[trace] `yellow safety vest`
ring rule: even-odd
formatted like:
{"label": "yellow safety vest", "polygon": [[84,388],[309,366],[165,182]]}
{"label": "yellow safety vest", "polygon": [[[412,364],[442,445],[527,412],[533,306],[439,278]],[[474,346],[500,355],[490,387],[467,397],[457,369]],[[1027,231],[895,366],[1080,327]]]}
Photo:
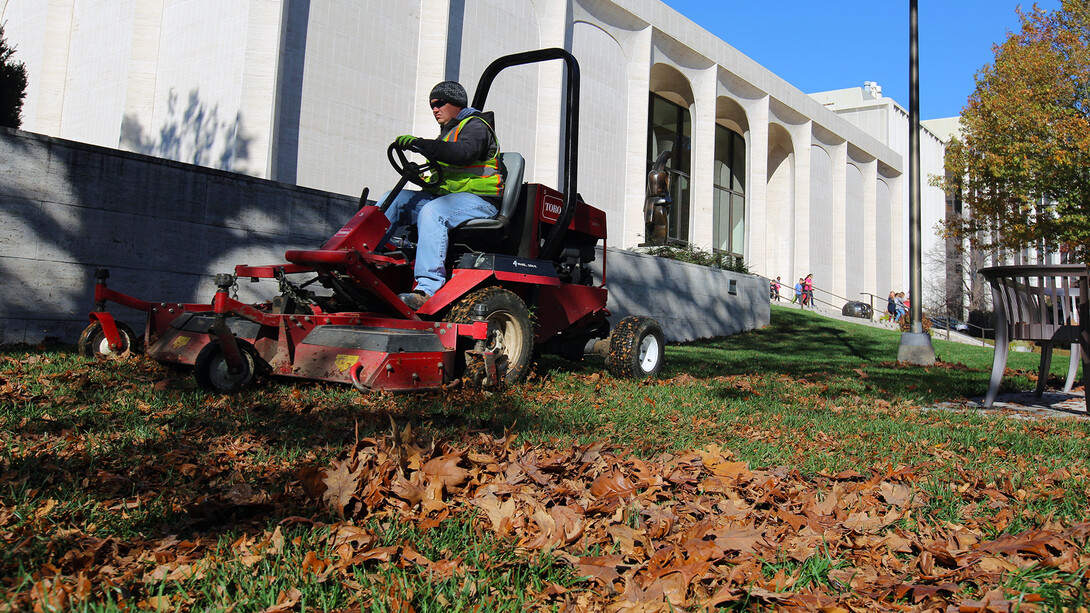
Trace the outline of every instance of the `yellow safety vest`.
{"label": "yellow safety vest", "polygon": [[491,125],[480,116],[474,115],[466,118],[441,138],[446,142],[457,142],[460,131],[469,121],[477,119],[485,123],[492,135],[494,145],[489,150],[489,159],[467,166],[453,166],[439,162],[443,170],[444,181],[433,190],[442,194],[466,192],[486,196],[499,196],[503,190],[503,181],[499,166],[499,150],[498,139]]}

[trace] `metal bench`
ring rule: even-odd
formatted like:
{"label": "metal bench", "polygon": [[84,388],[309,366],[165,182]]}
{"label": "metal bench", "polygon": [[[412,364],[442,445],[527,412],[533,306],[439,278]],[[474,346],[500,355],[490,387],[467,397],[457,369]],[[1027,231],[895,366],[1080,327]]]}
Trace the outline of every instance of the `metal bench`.
{"label": "metal bench", "polygon": [[1074,264],[1059,265],[1028,265],[987,267],[979,271],[990,283],[997,320],[994,359],[989,385],[983,406],[990,408],[994,403],[1006,366],[1011,341],[1020,340],[1037,342],[1041,348],[1041,358],[1036,393],[1039,397],[1044,391],[1051,363],[1053,345],[1069,345],[1072,350],[1064,392],[1072,390],[1080,356],[1083,364],[1083,389],[1090,387],[1090,321],[1088,283],[1090,277],[1086,266]]}

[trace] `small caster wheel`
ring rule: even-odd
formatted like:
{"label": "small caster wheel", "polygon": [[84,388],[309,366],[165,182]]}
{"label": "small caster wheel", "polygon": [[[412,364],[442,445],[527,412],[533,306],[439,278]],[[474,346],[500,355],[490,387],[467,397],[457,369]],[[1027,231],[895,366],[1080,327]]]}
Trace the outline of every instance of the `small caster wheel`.
{"label": "small caster wheel", "polygon": [[119,347],[111,347],[100,322],[94,322],[84,329],[79,338],[77,345],[78,353],[86,357],[96,357],[101,356],[109,358],[118,358],[126,356],[135,350],[137,343],[135,334],[131,328],[124,323],[116,322],[117,329],[121,338]]}
{"label": "small caster wheel", "polygon": [[194,375],[198,386],[208,391],[219,392],[237,392],[253,383],[260,359],[254,346],[245,340],[235,339],[242,358],[242,364],[237,372],[231,372],[223,349],[219,340],[213,340],[200,351],[194,363]]}

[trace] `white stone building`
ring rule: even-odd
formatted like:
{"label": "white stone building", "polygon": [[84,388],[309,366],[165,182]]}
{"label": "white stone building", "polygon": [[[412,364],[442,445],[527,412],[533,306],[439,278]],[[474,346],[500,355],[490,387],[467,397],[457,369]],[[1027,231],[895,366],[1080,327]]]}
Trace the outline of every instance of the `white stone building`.
{"label": "white stone building", "polygon": [[[674,164],[676,196],[671,232],[674,238],[744,257],[754,271],[789,284],[811,272],[818,288],[849,299],[908,288],[907,178],[908,116],[902,107],[863,88],[807,95],[658,0],[0,0],[0,20],[31,77],[22,117],[24,130],[214,167],[345,194],[356,194],[367,185],[377,194],[395,182],[384,151],[396,134],[433,135],[437,130],[425,100],[435,82],[456,78],[472,92],[485,65],[500,55],[544,47],[565,47],[579,59],[582,74],[579,189],[585,200],[608,212],[609,245],[628,248],[642,242],[645,179],[650,161],[662,151],[688,142]],[[491,91],[488,107],[496,113],[502,147],[526,155],[529,180],[558,186],[561,63],[505,70]],[[943,142],[924,129],[922,148],[924,254],[946,207],[943,193],[927,186],[927,176],[941,172]]]}

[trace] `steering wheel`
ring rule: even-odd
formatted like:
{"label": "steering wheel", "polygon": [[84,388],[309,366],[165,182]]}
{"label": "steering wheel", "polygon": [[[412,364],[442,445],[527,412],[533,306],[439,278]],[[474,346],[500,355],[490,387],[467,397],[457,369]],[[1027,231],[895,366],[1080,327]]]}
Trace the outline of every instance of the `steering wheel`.
{"label": "steering wheel", "polygon": [[441,184],[443,180],[443,171],[441,165],[433,159],[425,156],[425,163],[419,164],[408,159],[403,148],[395,142],[388,147],[388,158],[391,165],[403,178],[416,185],[426,189],[435,187]]}

